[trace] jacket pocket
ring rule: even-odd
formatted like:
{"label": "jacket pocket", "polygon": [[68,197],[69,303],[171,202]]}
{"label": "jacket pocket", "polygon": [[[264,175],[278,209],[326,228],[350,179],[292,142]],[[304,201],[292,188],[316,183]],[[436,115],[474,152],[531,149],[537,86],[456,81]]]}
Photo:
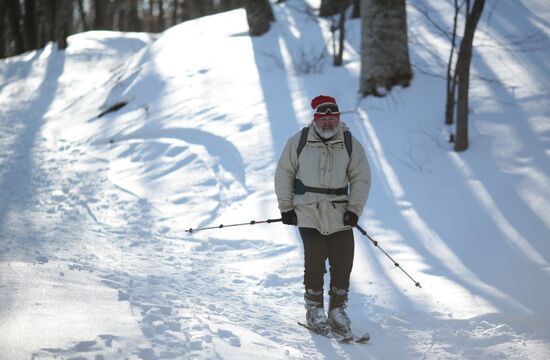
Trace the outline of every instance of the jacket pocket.
{"label": "jacket pocket", "polygon": [[318,228],[320,224],[319,223],[319,202],[310,202],[312,203],[301,204],[297,204],[294,206],[298,219],[298,226],[303,227],[311,227]]}
{"label": "jacket pocket", "polygon": [[328,211],[327,217],[330,223],[329,226],[332,230],[342,228],[344,227],[343,221],[343,217],[345,212],[347,208],[347,200],[336,200],[330,202],[330,205]]}

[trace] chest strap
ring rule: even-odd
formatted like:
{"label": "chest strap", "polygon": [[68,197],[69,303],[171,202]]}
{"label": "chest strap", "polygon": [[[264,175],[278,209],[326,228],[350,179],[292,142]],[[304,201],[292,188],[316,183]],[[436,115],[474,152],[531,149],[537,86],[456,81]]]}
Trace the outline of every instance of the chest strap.
{"label": "chest strap", "polygon": [[311,187],[307,186],[299,179],[295,179],[294,186],[294,194],[298,195],[302,195],[307,192],[324,194],[337,195],[348,195],[348,187],[338,188],[323,188]]}

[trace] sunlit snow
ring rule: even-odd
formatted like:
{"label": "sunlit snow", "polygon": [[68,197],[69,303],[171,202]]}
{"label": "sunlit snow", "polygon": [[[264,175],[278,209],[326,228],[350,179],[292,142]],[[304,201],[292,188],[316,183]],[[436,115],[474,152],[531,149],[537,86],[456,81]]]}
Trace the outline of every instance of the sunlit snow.
{"label": "sunlit snow", "polygon": [[[489,2],[480,24],[472,67],[469,151],[456,154],[448,142],[450,129],[443,125],[445,73],[450,41],[422,14],[427,11],[442,26],[451,28],[452,3],[437,1],[409,1],[407,11],[414,78],[410,88],[396,89],[383,99],[360,99],[357,94],[360,65],[360,20],[348,20],[343,68],[332,67],[330,20],[314,17],[319,1],[289,0],[272,6],[277,20],[266,35],[249,38],[245,11],[241,9],[182,23],[158,35],[93,31],[72,36],[64,53],[50,43],[46,48],[0,61],[0,359],[259,359],[550,359],[550,96],[548,4],[543,0]],[[373,340],[367,345],[341,344],[313,334],[295,324],[304,319],[302,245],[297,229],[279,223],[250,225],[191,233],[187,229],[280,217],[273,187],[274,167],[285,141],[311,120],[310,99],[319,94],[333,95],[344,112],[342,116],[367,152],[373,175],[372,193],[359,224],[423,286],[420,290],[361,234],[355,232],[356,246],[349,307],[354,332],[370,332]],[[100,113],[123,101],[126,106],[98,117]]]}

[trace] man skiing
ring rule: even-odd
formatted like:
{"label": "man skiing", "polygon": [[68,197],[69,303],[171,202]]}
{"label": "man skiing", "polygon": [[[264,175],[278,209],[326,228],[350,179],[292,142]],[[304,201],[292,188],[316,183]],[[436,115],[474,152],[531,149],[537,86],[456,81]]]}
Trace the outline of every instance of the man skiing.
{"label": "man skiing", "polygon": [[[371,183],[370,167],[363,147],[351,134],[348,128],[340,119],[340,113],[334,97],[319,95],[310,102],[314,110],[313,121],[305,128],[290,138],[286,144],[279,158],[275,175],[275,190],[284,225],[298,225],[304,248],[304,274],[306,319],[308,327],[322,334],[326,335],[333,331],[347,338],[351,337],[350,320],[345,311],[348,300],[349,282],[354,256],[354,240],[352,228],[356,225],[368,197]],[[330,299],[327,318],[324,309],[323,296],[325,264],[328,258],[330,266]]]}

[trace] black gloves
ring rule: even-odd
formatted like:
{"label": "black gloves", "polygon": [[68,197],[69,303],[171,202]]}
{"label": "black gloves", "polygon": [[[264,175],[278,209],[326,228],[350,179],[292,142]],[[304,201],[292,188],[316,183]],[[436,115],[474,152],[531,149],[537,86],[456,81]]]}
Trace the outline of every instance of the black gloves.
{"label": "black gloves", "polygon": [[282,219],[283,224],[290,225],[297,225],[297,216],[295,211],[293,210],[289,210],[291,211],[283,212],[281,213]]}
{"label": "black gloves", "polygon": [[346,225],[354,227],[357,225],[358,221],[358,216],[354,213],[350,211],[346,211],[344,214],[343,221],[344,225]]}

